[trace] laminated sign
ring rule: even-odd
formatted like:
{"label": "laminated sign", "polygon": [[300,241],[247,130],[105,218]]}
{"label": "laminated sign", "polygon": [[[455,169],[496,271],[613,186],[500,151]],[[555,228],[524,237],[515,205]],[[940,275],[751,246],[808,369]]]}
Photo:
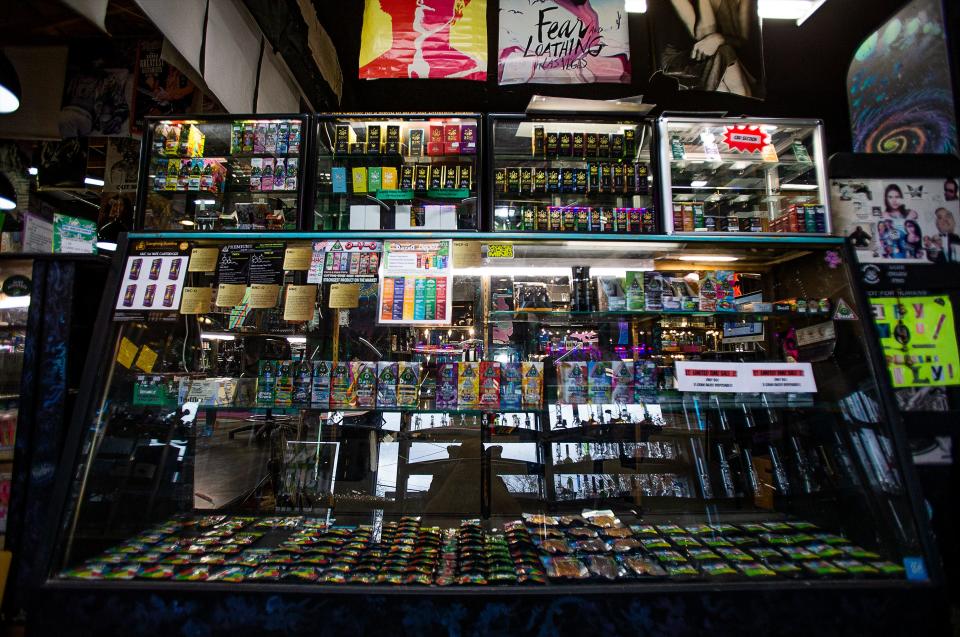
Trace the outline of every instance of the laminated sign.
{"label": "laminated sign", "polygon": [[744,363],[696,362],[679,361],[675,363],[678,390],[690,392],[729,393],[814,393],[817,391],[811,363]]}

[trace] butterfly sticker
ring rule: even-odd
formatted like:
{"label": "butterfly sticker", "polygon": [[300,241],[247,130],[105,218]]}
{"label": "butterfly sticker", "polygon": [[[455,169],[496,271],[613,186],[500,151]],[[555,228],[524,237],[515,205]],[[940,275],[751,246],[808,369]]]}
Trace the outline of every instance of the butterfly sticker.
{"label": "butterfly sticker", "polygon": [[915,188],[911,186],[907,185],[908,191],[910,196],[914,198],[921,198],[923,195],[923,190],[924,186],[922,185]]}

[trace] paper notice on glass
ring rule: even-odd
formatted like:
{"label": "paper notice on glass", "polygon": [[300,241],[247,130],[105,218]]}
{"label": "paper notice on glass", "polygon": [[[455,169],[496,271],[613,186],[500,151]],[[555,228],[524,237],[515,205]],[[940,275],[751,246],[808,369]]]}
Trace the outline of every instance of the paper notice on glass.
{"label": "paper notice on glass", "polygon": [[317,291],[317,285],[289,285],[287,287],[283,318],[287,321],[309,321],[313,319],[316,301]]}
{"label": "paper notice on glass", "polygon": [[278,299],[281,286],[274,284],[253,284],[249,286],[249,307],[255,309],[272,308],[276,306]]}
{"label": "paper notice on glass", "polygon": [[350,309],[359,307],[359,284],[333,284],[330,289],[328,306],[333,309]]}
{"label": "paper notice on glass", "polygon": [[243,284],[219,284],[216,299],[216,307],[233,307],[239,304],[243,298],[247,286]]}
{"label": "paper notice on glass", "polygon": [[778,155],[775,147],[771,144],[766,144],[761,150],[761,156],[764,162],[778,162]]}
{"label": "paper notice on glass", "polygon": [[453,242],[453,265],[457,268],[465,268],[478,267],[482,266],[481,242],[470,240],[458,240]]}
{"label": "paper notice on glass", "polygon": [[283,266],[283,270],[288,271],[305,271],[310,269],[313,252],[311,246],[297,246],[299,247],[286,248],[284,256]]}
{"label": "paper notice on glass", "polygon": [[119,364],[129,369],[132,365],[139,349],[137,345],[125,337],[124,336],[121,340],[116,359]]}
{"label": "paper notice on glass", "polygon": [[189,272],[213,272],[216,268],[219,252],[219,248],[194,248],[191,252],[187,270]]}
{"label": "paper notice on glass", "polygon": [[209,311],[212,299],[212,288],[208,287],[184,287],[181,299],[180,313],[186,315],[202,314]]}
{"label": "paper notice on glass", "polygon": [[53,224],[39,216],[28,212],[24,216],[23,251],[33,253],[51,253],[53,246]]}
{"label": "paper notice on glass", "polygon": [[158,356],[156,352],[147,346],[143,346],[136,361],[136,367],[148,373],[152,372]]}

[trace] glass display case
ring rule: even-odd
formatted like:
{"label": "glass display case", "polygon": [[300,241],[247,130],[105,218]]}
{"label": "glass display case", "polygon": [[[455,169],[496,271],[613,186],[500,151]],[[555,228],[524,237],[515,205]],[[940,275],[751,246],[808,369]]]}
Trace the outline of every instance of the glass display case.
{"label": "glass display case", "polygon": [[489,119],[491,147],[492,173],[489,178],[492,216],[490,226],[494,231],[565,232],[584,234],[651,234],[660,232],[653,201],[654,185],[651,171],[652,125],[645,120],[585,115],[570,117],[528,117],[520,115],[491,115]]}
{"label": "glass display case", "polygon": [[150,117],[146,119],[144,143],[142,149],[136,220],[136,229],[163,231],[191,231],[294,230],[301,227],[300,216],[304,203],[304,172],[309,116],[296,114],[259,115],[209,115],[177,119]]}
{"label": "glass display case", "polygon": [[76,462],[61,487],[64,503],[51,581],[96,584],[113,581],[257,583],[444,587],[690,584],[775,581],[779,586],[864,578],[908,582],[935,577],[936,569],[877,353],[856,317],[866,315],[843,240],[828,238],[763,239],[653,236],[637,241],[577,234],[324,234],[205,238],[201,235],[131,236],[122,249],[97,363],[89,366],[85,412],[77,422]]}
{"label": "glass display case", "polygon": [[477,114],[380,114],[347,113],[317,116],[316,154],[316,183],[312,229],[360,231],[385,229],[409,231],[428,230],[479,230],[481,116]]}
{"label": "glass display case", "polygon": [[672,234],[703,233],[728,233],[827,234],[831,232],[829,202],[826,180],[822,123],[816,120],[747,119],[721,118],[715,119],[663,116],[657,122],[661,171],[661,199],[664,210],[663,221],[666,232]]}

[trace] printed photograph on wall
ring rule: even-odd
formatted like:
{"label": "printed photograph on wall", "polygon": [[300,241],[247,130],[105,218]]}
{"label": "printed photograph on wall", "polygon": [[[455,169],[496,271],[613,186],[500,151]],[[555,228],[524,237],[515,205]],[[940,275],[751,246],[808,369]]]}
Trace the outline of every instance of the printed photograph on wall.
{"label": "printed photograph on wall", "polygon": [[898,180],[860,179],[831,179],[831,203],[835,232],[850,238],[860,263],[867,263],[960,264],[960,204],[957,178],[940,179],[908,179]]}
{"label": "printed photograph on wall", "polygon": [[582,83],[630,83],[631,74],[628,23],[622,0],[499,0],[498,83],[502,85],[525,83],[577,84]]}
{"label": "printed photograph on wall", "polygon": [[131,43],[122,41],[115,44],[100,46],[87,45],[71,47],[69,52],[63,99],[59,120],[59,129],[63,138],[86,136],[129,136],[133,94],[133,62],[136,54]]}
{"label": "printed photograph on wall", "polygon": [[654,51],[656,70],[678,80],[681,89],[727,92],[749,97],[763,98],[765,94],[765,82],[760,21],[757,10],[757,0],[648,0],[647,14]]}
{"label": "printed photograph on wall", "polygon": [[366,0],[363,21],[359,67],[359,79],[458,79],[484,81],[487,76],[486,0]]}
{"label": "printed photograph on wall", "polygon": [[958,153],[957,117],[951,87],[949,56],[940,0],[913,0],[866,39],[857,50],[847,72],[847,85],[854,152],[903,153]]}

